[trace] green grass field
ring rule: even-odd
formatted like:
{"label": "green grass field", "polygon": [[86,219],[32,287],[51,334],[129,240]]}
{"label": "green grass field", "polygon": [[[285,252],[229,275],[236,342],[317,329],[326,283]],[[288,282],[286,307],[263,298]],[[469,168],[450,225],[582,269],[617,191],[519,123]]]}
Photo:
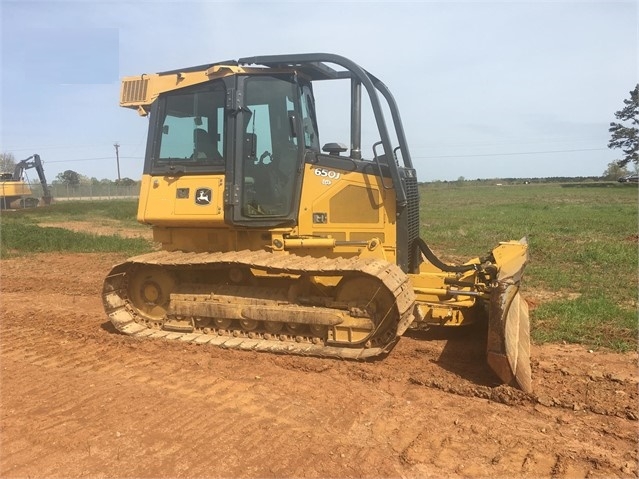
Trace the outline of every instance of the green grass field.
{"label": "green grass field", "polygon": [[594,182],[565,188],[557,184],[494,186],[433,185],[421,187],[421,235],[440,256],[470,257],[484,254],[500,241],[527,236],[531,261],[527,267],[523,282],[523,296],[538,305],[531,313],[533,339],[537,342],[561,341],[582,343],[591,347],[606,347],[623,351],[637,348],[638,294],[638,193],[636,185],[610,185],[603,187]]}
{"label": "green grass field", "polygon": [[0,257],[4,258],[12,256],[33,253],[61,251],[74,252],[119,252],[129,255],[139,254],[152,250],[152,243],[140,238],[125,238],[115,235],[99,235],[73,231],[57,227],[40,227],[38,223],[69,221],[89,221],[93,223],[104,221],[134,228],[138,226],[136,219],[137,202],[130,200],[112,200],[110,201],[62,201],[48,207],[27,209],[12,211],[1,211],[0,216]]}
{"label": "green grass field", "polygon": [[[552,184],[497,186],[443,184],[421,185],[421,235],[436,253],[444,259],[456,260],[483,255],[503,240],[528,238],[531,260],[524,276],[522,291],[525,298],[535,306],[531,313],[533,341],[539,342],[576,342],[593,348],[605,347],[620,351],[636,350],[638,329],[638,191],[636,185],[626,185],[589,183],[568,187]],[[46,208],[1,212],[0,217],[0,255],[4,258],[14,255],[58,251],[83,252],[117,252],[133,255],[152,250],[153,245],[142,239],[131,239],[74,232],[61,228],[41,228],[38,223],[65,221],[104,221],[136,229],[136,202],[129,200],[60,202]]]}

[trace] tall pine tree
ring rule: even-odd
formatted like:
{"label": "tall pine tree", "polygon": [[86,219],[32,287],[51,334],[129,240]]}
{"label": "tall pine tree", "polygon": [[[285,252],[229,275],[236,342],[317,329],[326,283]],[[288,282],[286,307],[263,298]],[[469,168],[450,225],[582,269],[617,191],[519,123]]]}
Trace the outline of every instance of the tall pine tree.
{"label": "tall pine tree", "polygon": [[639,166],[639,84],[633,89],[630,93],[630,99],[624,100],[625,107],[615,113],[615,117],[623,122],[629,122],[629,124],[611,122],[609,130],[611,134],[611,138],[608,144],[608,148],[618,148],[622,150],[625,156],[616,162],[621,168],[632,162]]}

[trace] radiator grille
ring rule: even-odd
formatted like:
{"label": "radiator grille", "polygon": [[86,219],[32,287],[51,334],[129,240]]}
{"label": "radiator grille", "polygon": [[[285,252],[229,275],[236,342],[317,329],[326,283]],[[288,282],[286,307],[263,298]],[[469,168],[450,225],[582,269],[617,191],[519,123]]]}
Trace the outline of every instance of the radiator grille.
{"label": "radiator grille", "polygon": [[122,96],[121,101],[123,103],[137,103],[146,101],[147,90],[148,84],[149,79],[140,79],[138,80],[128,80],[123,82]]}
{"label": "radiator grille", "polygon": [[405,186],[408,203],[407,206],[407,227],[409,263],[409,269],[412,270],[418,266],[420,262],[420,254],[415,242],[419,238],[420,234],[419,199],[418,183],[415,175],[405,177]]}

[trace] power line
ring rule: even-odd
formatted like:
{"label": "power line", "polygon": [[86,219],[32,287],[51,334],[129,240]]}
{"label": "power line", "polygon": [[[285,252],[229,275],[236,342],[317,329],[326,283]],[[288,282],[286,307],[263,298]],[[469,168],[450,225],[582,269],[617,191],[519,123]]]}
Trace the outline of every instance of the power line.
{"label": "power line", "polygon": [[[60,149],[67,149],[71,150],[75,149],[100,148],[106,147],[102,144],[95,145],[97,144],[90,144],[80,145],[76,144],[72,145],[62,145],[42,146],[16,147],[3,147],[4,151],[12,152],[19,151],[31,151],[33,150],[38,151]],[[126,144],[121,144],[121,146],[138,146],[131,143],[124,143]]]}
{"label": "power line", "polygon": [[[44,162],[48,164],[51,163],[63,163],[72,162],[91,161],[108,160],[112,160],[114,157],[99,157],[95,158],[83,158],[79,159],[61,160],[48,160]],[[121,159],[138,159],[142,161],[143,157],[120,156]]]}
{"label": "power line", "polygon": [[[471,141],[467,142],[458,140],[443,140],[439,139],[431,141],[429,146],[413,146],[412,149],[426,149],[439,148],[462,147],[468,148],[473,147],[498,147],[515,144],[516,146],[529,145],[527,144],[541,145],[549,143],[558,143],[571,144],[587,142],[592,143],[594,141],[592,137],[588,138],[564,138],[556,137],[554,138],[541,138],[515,139],[500,141],[487,140],[483,141]],[[597,144],[601,144],[601,141],[596,141]]]}
{"label": "power line", "polygon": [[[596,151],[607,151],[609,148],[588,148],[584,149],[551,150],[527,152],[493,153],[471,154],[447,155],[421,156],[413,156],[414,159],[428,159],[451,158],[474,157],[505,156],[530,155],[537,154],[548,154],[573,152]],[[92,158],[84,158],[64,160],[46,160],[45,163],[61,163],[74,162],[91,161],[112,160],[114,157],[96,157]],[[143,160],[143,157],[127,156],[120,156],[121,159],[132,159]]]}
{"label": "power line", "polygon": [[428,159],[451,158],[474,157],[504,156],[530,155],[537,154],[560,153],[591,151],[605,151],[609,148],[589,148],[587,149],[580,149],[558,150],[550,150],[530,152],[497,153],[475,154],[448,155],[428,156],[415,156],[414,159]]}

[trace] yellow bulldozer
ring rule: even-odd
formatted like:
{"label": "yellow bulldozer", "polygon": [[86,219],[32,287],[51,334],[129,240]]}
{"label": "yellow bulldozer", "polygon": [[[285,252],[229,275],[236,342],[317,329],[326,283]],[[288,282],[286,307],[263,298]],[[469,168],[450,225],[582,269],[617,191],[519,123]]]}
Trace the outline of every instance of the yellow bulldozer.
{"label": "yellow bulldozer", "polygon": [[[503,382],[531,392],[528,309],[518,290],[528,256],[526,240],[502,242],[486,255],[455,265],[440,261],[420,237],[418,184],[396,102],[387,87],[378,78],[347,58],[332,54],[292,54],[251,57],[122,79],[120,104],[150,118],[137,220],[152,226],[155,241],[161,244],[161,251],[134,257],[114,267],[105,279],[102,296],[105,310],[117,330],[136,337],[163,338],[235,349],[353,359],[363,359],[387,354],[409,328],[458,327],[484,321],[488,327],[487,362]],[[344,81],[350,93],[350,146],[330,142],[320,147],[313,85],[326,81]],[[365,90],[379,140],[362,152],[362,97]]]}

